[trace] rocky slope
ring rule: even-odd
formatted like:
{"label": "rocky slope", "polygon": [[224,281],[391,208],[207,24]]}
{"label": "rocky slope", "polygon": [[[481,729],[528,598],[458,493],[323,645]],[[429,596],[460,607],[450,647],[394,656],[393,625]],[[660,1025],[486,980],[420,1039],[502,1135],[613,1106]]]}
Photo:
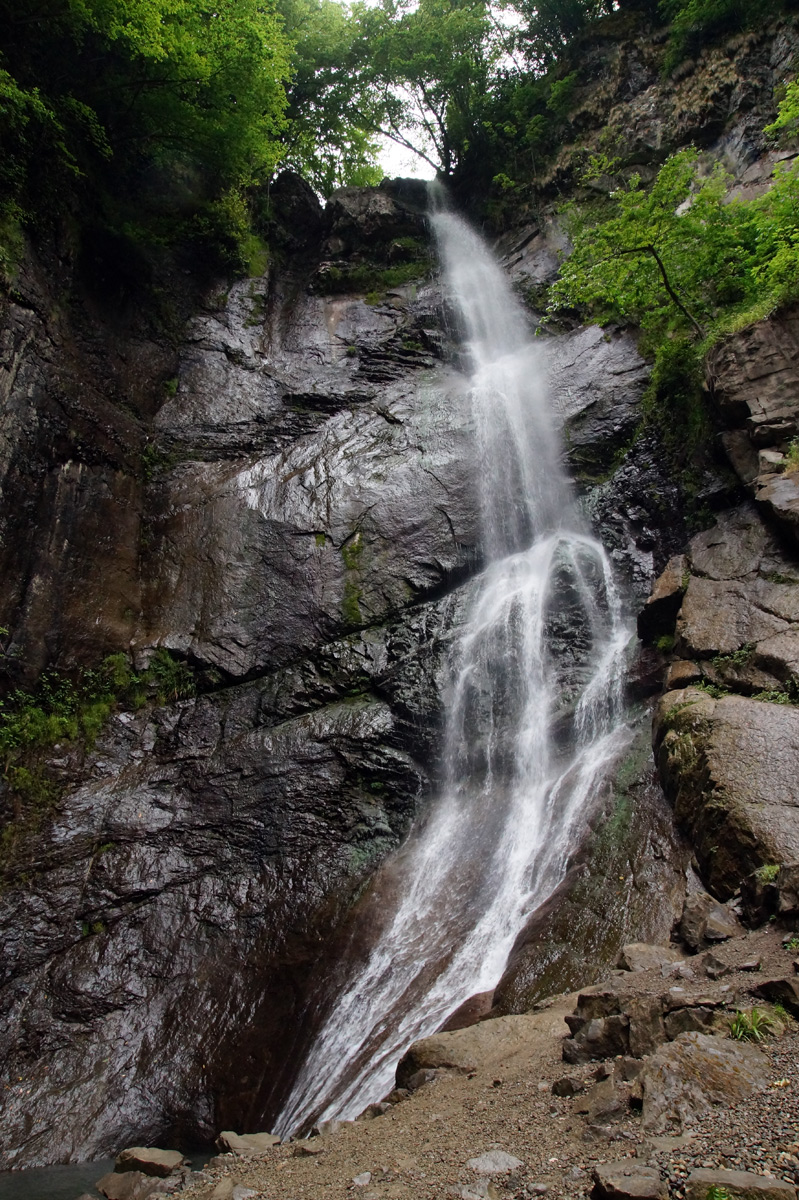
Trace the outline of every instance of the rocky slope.
{"label": "rocky slope", "polygon": [[[264,1149],[241,1143],[186,1181],[185,1200],[359,1196],[366,1200],[439,1200],[529,1200],[537,1195],[566,1200],[588,1195],[619,1200],[705,1200],[710,1186],[727,1186],[735,1200],[795,1200],[799,1161],[799,1121],[796,1022],[763,1000],[766,979],[784,978],[792,956],[773,927],[715,942],[711,951],[693,955],[682,946],[627,946],[624,969],[609,972],[600,984],[577,995],[558,995],[527,1014],[490,1020],[414,1044],[397,1074],[402,1087],[354,1123],[328,1125],[317,1136]],[[759,1043],[729,1037],[736,1011],[751,1012],[753,1007],[773,1022]],[[141,1176],[133,1200],[162,1193],[168,1182]],[[117,1197],[120,1175],[101,1180],[101,1193]]]}

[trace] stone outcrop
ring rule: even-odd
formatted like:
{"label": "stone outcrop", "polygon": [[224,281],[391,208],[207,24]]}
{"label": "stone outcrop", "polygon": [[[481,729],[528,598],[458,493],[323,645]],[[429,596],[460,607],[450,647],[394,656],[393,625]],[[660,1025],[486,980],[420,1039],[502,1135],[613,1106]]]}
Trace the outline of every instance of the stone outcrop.
{"label": "stone outcrop", "polygon": [[641,993],[626,988],[620,979],[611,986],[598,986],[579,994],[575,1010],[565,1018],[572,1035],[563,1040],[562,1055],[565,1063],[580,1064],[622,1056],[638,1059],[652,1054],[666,1042],[674,1041],[687,1032],[726,1033],[729,1027],[724,1008],[726,997],[712,991],[689,992],[682,986],[671,987],[659,994],[650,990]]}
{"label": "stone outcrop", "polygon": [[699,1032],[685,1032],[653,1054],[645,1064],[641,1077],[643,1093],[643,1126],[653,1132],[681,1130],[683,1126],[689,1126],[713,1104],[732,1104],[746,1099],[756,1091],[764,1090],[769,1081],[769,1062],[765,1055],[747,1043],[712,1037]]}
{"label": "stone outcrop", "polygon": [[[679,822],[691,838],[704,877],[715,896],[726,900],[737,893],[760,867],[775,872],[799,859],[799,818],[794,785],[799,763],[799,709],[793,706],[799,675],[799,568],[792,553],[748,503],[719,516],[713,528],[692,538],[684,557],[669,564],[638,624],[647,636],[669,628],[649,616],[668,600],[671,608],[661,610],[674,621],[674,659],[666,678],[667,691],[657,706],[654,724],[655,755],[663,782]],[[693,941],[696,946],[714,940],[699,931]]]}
{"label": "stone outcrop", "polygon": [[[177,1127],[195,1136],[266,1125],[313,1030],[307,998],[336,960],[346,915],[434,785],[449,654],[481,560],[468,396],[441,297],[430,275],[421,189],[412,183],[337,192],[324,212],[297,179],[282,178],[272,192],[285,217],[278,239],[286,261],[265,277],[180,296],[158,330],[77,282],[64,305],[65,264],[28,265],[3,305],[0,439],[2,626],[11,629],[0,665],[7,687],[34,682],[44,667],[95,666],[106,652],[127,651],[141,669],[161,647],[192,668],[199,696],[114,715],[93,746],[59,746],[49,758],[59,794],[51,806],[10,840],[0,897],[3,1113],[2,1167],[88,1156]],[[664,941],[682,910],[688,856],[645,757],[635,752],[599,803],[560,889],[521,935],[496,996],[498,1011],[513,1012],[584,978],[633,940]],[[613,468],[634,435],[648,371],[628,332],[570,329],[542,340],[570,459],[619,568],[643,600],[656,570],[684,546],[681,493],[651,429],[640,434],[619,470]],[[652,46],[596,48],[593,68],[616,82],[580,94],[573,119],[592,136],[608,125],[625,136],[627,164],[651,169],[675,146],[693,139],[725,151],[743,186],[762,147],[759,99],[796,50],[792,27],[711,54],[706,65],[663,87]],[[700,679],[738,679],[748,693],[792,685],[798,664],[792,586],[799,576],[774,542],[738,529],[735,562],[708,541],[696,544],[657,624],[658,637],[678,608],[681,661]],[[553,222],[534,228],[527,229],[513,253],[516,277],[542,285],[553,277],[564,238]],[[760,483],[749,480],[762,511],[789,509],[788,474]],[[768,419],[751,410],[750,442],[782,432],[778,398]],[[382,285],[383,271],[411,255],[419,277],[397,288]],[[558,626],[558,668],[567,685],[575,674],[567,621]],[[709,468],[696,494],[719,506],[730,483]],[[733,391],[734,354],[718,366],[718,395]],[[574,164],[567,155],[553,165],[549,186],[570,180]],[[20,800],[2,783],[3,820],[17,820]],[[634,1046],[644,1045],[645,1013],[629,1023]],[[778,800],[769,832],[791,823]],[[724,879],[746,871],[743,849]],[[698,851],[708,869],[713,842]],[[736,657],[753,642],[751,663]]]}
{"label": "stone outcrop", "polygon": [[[324,213],[294,180],[276,189],[288,213],[303,212],[304,233],[284,230],[290,266],[209,294],[189,324],[178,353],[144,337],[123,355],[124,330],[107,331],[116,383],[103,393],[100,350],[89,375],[68,314],[56,315],[38,278],[25,279],[5,314],[9,359],[3,411],[5,622],[13,629],[0,667],[16,681],[44,666],[96,665],[103,653],[126,648],[142,668],[158,646],[192,667],[198,697],[114,715],[93,746],[61,746],[48,765],[59,794],[43,821],[21,821],[4,860],[0,918],[6,947],[0,991],[4,1076],[12,1081],[3,1116],[5,1166],[91,1156],[123,1143],[157,1139],[176,1124],[206,1138],[221,1126],[266,1127],[313,1027],[301,1019],[311,989],[337,958],[339,934],[355,896],[407,829],[437,763],[447,657],[481,559],[468,396],[430,269],[418,186],[339,192]],[[618,441],[640,396],[647,371],[628,337],[605,341],[595,329],[548,348],[562,418],[585,429],[584,411],[598,414],[594,445]],[[680,854],[665,823],[652,834],[641,817],[628,841],[642,861],[652,836],[666,852],[651,873],[652,895],[680,888]],[[656,936],[674,913],[658,916],[642,893],[621,924],[618,942]],[[381,291],[381,273],[411,243],[419,257],[419,281]],[[567,621],[559,617],[558,650],[565,685],[576,668]],[[368,300],[348,280],[356,267],[375,281]],[[589,388],[588,363],[598,353],[607,371]],[[88,454],[90,426],[105,430]]]}
{"label": "stone outcrop", "polygon": [[690,688],[665,695],[656,715],[656,741],[657,759],[668,794],[672,797],[677,818],[689,832],[705,876],[716,895],[727,898],[737,893],[746,877],[759,867],[794,860],[799,846],[799,810],[796,803],[795,779],[799,760],[799,710],[733,695],[715,698],[702,691]]}

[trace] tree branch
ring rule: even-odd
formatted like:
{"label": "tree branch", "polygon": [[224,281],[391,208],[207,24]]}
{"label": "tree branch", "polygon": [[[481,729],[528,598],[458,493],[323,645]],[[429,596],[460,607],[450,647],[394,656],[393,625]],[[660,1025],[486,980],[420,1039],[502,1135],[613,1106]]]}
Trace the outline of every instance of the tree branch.
{"label": "tree branch", "polygon": [[679,298],[671,284],[661,258],[654,246],[650,244],[642,245],[642,246],[616,251],[614,257],[646,253],[650,254],[654,259],[659,269],[664,285],[669,296],[676,306],[691,323],[701,338],[705,338],[705,331],[702,326]]}

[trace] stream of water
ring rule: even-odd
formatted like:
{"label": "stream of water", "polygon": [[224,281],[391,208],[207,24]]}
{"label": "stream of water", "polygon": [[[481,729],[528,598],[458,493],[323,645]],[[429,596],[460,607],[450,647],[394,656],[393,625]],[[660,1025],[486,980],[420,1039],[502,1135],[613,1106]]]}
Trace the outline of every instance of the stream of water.
{"label": "stream of water", "polygon": [[[378,928],[377,939],[330,1005],[275,1128],[284,1136],[331,1117],[350,1119],[391,1090],[397,1062],[411,1042],[435,1031],[466,998],[496,986],[520,928],[560,882],[598,785],[626,742],[621,688],[626,648],[630,638],[606,553],[584,527],[561,465],[561,449],[547,398],[539,348],[501,270],[479,237],[457,215],[444,211],[432,215],[445,293],[462,323],[471,363],[470,390],[478,451],[475,485],[479,490],[486,567],[476,583],[466,622],[451,656],[442,788],[404,847],[381,872],[360,919]],[[567,609],[572,615],[575,644],[555,652],[550,634],[554,615]],[[567,693],[568,733],[563,735],[564,687]]]}

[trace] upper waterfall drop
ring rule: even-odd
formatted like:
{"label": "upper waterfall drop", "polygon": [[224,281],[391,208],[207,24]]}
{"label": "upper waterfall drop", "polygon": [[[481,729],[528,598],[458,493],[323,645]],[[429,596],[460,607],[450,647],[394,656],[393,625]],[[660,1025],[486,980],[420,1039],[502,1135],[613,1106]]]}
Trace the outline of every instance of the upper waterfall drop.
{"label": "upper waterfall drop", "polygon": [[[579,823],[603,775],[628,739],[621,706],[624,654],[630,635],[605,551],[584,528],[561,462],[561,448],[547,398],[540,350],[501,269],[476,233],[450,211],[437,211],[431,219],[439,251],[445,292],[461,323],[467,349],[485,568],[475,583],[467,617],[450,656],[442,787],[400,851],[381,868],[358,915],[359,926],[379,931],[365,962],[353,956],[349,981],[330,1004],[275,1128],[285,1136],[321,1119],[353,1117],[391,1090],[396,1064],[410,1042],[434,1032],[467,997],[496,986],[523,922],[552,892],[564,875]],[[574,694],[563,696],[550,631],[553,615],[568,605],[580,631],[569,652]],[[570,715],[564,736],[564,706]]]}

